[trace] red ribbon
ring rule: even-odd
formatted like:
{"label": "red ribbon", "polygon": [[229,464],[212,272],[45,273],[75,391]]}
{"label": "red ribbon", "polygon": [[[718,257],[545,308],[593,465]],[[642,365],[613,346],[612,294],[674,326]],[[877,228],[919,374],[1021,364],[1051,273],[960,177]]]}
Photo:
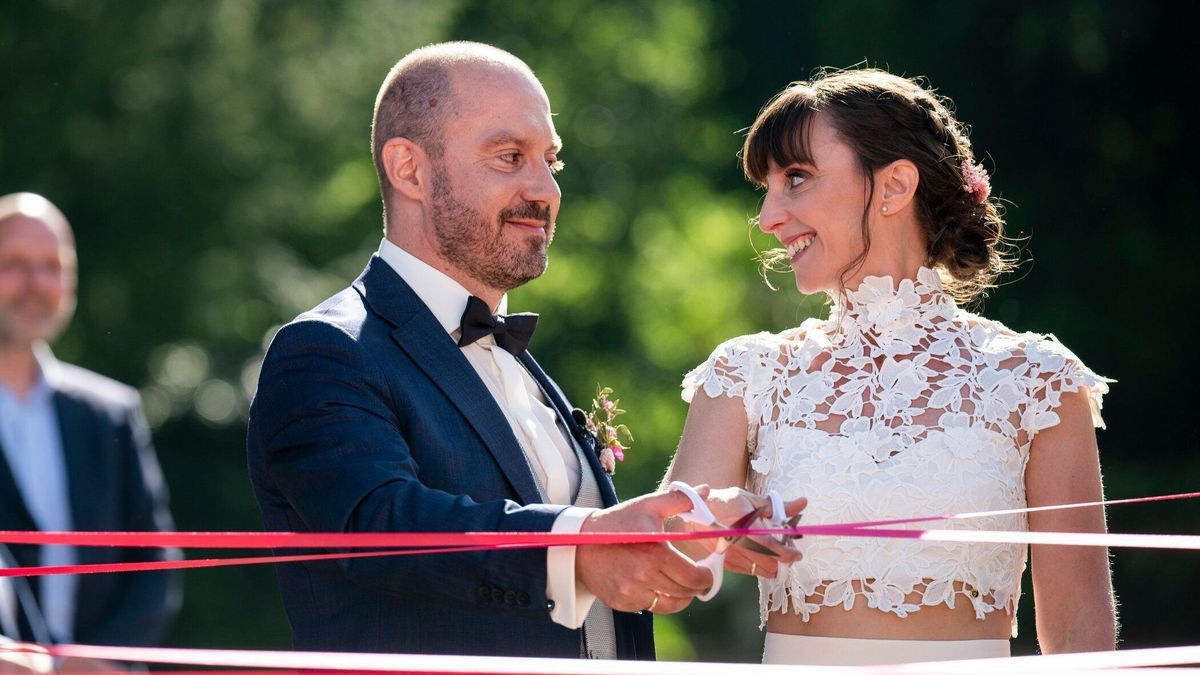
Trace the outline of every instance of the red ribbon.
{"label": "red ribbon", "polygon": [[58,566],[17,567],[0,569],[0,577],[165,570],[372,557],[413,555],[576,545],[628,544],[743,536],[811,535],[898,538],[956,542],[1072,545],[1200,550],[1200,536],[1176,535],[962,530],[889,529],[884,526],[1111,505],[1156,502],[1200,497],[1200,492],[1148,497],[843,524],[811,525],[788,528],[723,529],[692,532],[615,532],[593,533],[506,532],[448,533],[337,533],[177,532],[56,532],[0,531],[0,543],[15,544],[242,549],[267,548],[390,548],[386,551],[350,552]]}

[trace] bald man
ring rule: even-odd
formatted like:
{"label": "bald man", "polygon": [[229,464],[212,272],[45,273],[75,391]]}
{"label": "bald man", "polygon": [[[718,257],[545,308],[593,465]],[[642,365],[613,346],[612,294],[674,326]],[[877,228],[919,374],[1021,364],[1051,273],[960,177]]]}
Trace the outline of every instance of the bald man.
{"label": "bald man", "polygon": [[[149,531],[171,529],[163,481],[134,389],[86,370],[56,360],[48,345],[66,326],[75,308],[76,256],[73,234],[66,218],[53,204],[37,194],[17,193],[0,198],[0,530],[89,531]],[[30,578],[52,641],[114,645],[150,645],[160,641],[177,611],[180,599],[177,578],[163,571],[129,574],[60,575]],[[163,560],[169,553],[163,550],[16,546],[9,547],[16,564],[24,566]],[[44,640],[23,620],[17,639]]]}
{"label": "bald man", "polygon": [[[267,530],[334,532],[484,531],[662,531],[664,519],[692,507],[679,492],[645,496],[618,505],[613,484],[598,462],[597,443],[571,414],[572,406],[527,350],[534,316],[506,316],[508,291],[543,274],[561,198],[555,176],[561,146],[545,91],[527,65],[509,53],[478,43],[445,43],[416,50],[394,66],[379,91],[374,114],[372,148],[383,200],[385,237],[354,284],[278,331],[265,357],[249,421],[248,454],[251,476]],[[711,573],[665,543],[372,558],[278,566],[279,580],[297,648],[383,652],[653,659],[652,614],[677,612],[714,583]]]}

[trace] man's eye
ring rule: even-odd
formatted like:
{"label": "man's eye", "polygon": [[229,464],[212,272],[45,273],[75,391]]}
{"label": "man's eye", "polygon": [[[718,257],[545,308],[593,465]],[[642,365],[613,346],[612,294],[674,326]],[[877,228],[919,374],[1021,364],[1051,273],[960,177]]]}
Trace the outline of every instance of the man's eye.
{"label": "man's eye", "polygon": [[520,162],[522,155],[520,152],[517,151],[504,153],[499,157],[506,162],[512,164],[516,164]]}

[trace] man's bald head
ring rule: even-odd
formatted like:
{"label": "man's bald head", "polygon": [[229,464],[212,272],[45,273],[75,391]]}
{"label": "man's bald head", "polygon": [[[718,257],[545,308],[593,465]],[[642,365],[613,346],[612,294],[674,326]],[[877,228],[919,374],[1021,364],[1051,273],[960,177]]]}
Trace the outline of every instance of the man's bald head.
{"label": "man's bald head", "polygon": [[54,339],[66,325],[75,307],[76,263],[75,243],[69,224],[60,210],[42,196],[31,193],[17,193],[0,197],[0,349],[29,350],[37,341]]}
{"label": "man's bald head", "polygon": [[51,202],[39,194],[27,192],[21,192],[0,196],[0,237],[5,222],[19,217],[39,221],[47,224],[63,239],[64,243],[74,249],[74,236],[68,221],[63,213]]}
{"label": "man's bald head", "polygon": [[454,75],[470,70],[489,69],[521,72],[536,81],[536,77],[526,63],[508,52],[485,44],[465,41],[432,44],[410,52],[393,67],[384,81],[377,96],[372,123],[372,152],[386,206],[389,185],[383,162],[382,149],[389,139],[399,137],[406,138],[420,146],[431,159],[439,160],[443,153],[443,130],[446,123],[457,111],[459,107],[454,86]]}

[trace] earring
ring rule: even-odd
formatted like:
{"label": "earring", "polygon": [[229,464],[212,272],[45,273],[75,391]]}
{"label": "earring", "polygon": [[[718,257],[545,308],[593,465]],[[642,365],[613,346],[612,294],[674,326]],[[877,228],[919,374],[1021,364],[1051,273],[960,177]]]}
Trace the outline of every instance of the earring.
{"label": "earring", "polygon": [[888,207],[883,205],[881,209],[882,213],[887,213],[888,211]]}

